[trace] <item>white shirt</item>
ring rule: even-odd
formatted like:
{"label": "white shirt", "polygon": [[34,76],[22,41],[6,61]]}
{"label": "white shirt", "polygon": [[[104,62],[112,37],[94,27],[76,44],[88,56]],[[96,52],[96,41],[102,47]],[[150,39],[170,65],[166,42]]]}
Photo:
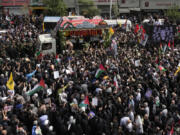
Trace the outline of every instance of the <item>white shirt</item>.
{"label": "white shirt", "polygon": [[129,114],[129,116],[132,122],[134,121],[134,115],[133,111],[130,111]]}
{"label": "white shirt", "polygon": [[125,127],[127,128],[129,132],[132,132],[133,128],[133,126],[131,122]]}
{"label": "white shirt", "polygon": [[140,101],[141,99],[141,94],[142,93],[138,92],[136,98],[137,101]]}
{"label": "white shirt", "polygon": [[126,125],[129,119],[130,121],[130,118],[128,117],[123,117],[122,119],[121,117],[120,124],[122,126],[126,126]]}
{"label": "white shirt", "polygon": [[142,133],[143,133],[143,123],[140,116],[138,116],[135,121],[136,129],[136,133],[139,133],[137,134]]}
{"label": "white shirt", "polygon": [[146,108],[145,106],[145,111],[149,118],[149,114],[150,110],[148,106]]}

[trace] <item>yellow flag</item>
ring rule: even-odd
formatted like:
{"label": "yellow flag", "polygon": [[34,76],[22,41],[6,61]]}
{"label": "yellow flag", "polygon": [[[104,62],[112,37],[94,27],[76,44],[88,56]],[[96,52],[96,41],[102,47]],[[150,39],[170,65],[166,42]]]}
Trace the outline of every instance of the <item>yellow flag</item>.
{"label": "yellow flag", "polygon": [[68,84],[62,88],[58,89],[58,94],[62,93],[68,86],[70,84]]}
{"label": "yellow flag", "polygon": [[103,79],[105,80],[109,78],[109,76],[104,76]]}
{"label": "yellow flag", "polygon": [[174,75],[175,77],[180,71],[180,66],[179,66]]}
{"label": "yellow flag", "polygon": [[14,82],[12,72],[11,72],[9,80],[8,80],[6,85],[8,89],[9,88],[10,90],[14,90]]}
{"label": "yellow flag", "polygon": [[109,32],[112,36],[114,33],[114,31],[112,27],[110,29],[109,27]]}

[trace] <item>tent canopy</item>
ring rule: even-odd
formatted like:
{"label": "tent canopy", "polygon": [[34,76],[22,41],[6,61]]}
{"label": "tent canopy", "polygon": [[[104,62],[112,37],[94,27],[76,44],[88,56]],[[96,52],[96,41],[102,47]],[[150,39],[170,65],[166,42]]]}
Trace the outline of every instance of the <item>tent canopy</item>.
{"label": "tent canopy", "polygon": [[44,22],[47,23],[47,22],[52,23],[57,23],[61,18],[62,17],[54,16],[45,16],[44,18]]}

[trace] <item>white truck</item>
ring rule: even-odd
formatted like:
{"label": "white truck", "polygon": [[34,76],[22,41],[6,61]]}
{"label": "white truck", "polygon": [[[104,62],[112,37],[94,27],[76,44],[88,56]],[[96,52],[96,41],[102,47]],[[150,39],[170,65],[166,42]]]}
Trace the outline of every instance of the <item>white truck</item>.
{"label": "white truck", "polygon": [[42,34],[38,36],[37,47],[37,51],[39,51],[43,54],[52,54],[52,53],[56,54],[56,39],[51,36],[51,34]]}

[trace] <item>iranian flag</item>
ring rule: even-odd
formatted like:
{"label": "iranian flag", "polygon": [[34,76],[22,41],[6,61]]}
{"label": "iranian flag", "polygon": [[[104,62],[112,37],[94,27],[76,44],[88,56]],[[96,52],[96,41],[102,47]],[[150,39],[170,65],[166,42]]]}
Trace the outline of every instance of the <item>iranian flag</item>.
{"label": "iranian flag", "polygon": [[118,82],[116,76],[114,76],[114,85],[116,88],[117,90],[118,88]]}
{"label": "iranian flag", "polygon": [[166,70],[163,66],[159,66],[159,70],[162,71],[166,71]]}
{"label": "iranian flag", "polygon": [[38,84],[34,86],[34,88],[26,93],[26,94],[30,96],[38,92],[39,91],[43,88],[45,88],[45,84],[43,79],[41,79],[41,80]]}
{"label": "iranian flag", "polygon": [[99,78],[101,74],[105,71],[105,69],[101,63],[99,66],[99,68],[96,72],[95,77],[98,78]]}

